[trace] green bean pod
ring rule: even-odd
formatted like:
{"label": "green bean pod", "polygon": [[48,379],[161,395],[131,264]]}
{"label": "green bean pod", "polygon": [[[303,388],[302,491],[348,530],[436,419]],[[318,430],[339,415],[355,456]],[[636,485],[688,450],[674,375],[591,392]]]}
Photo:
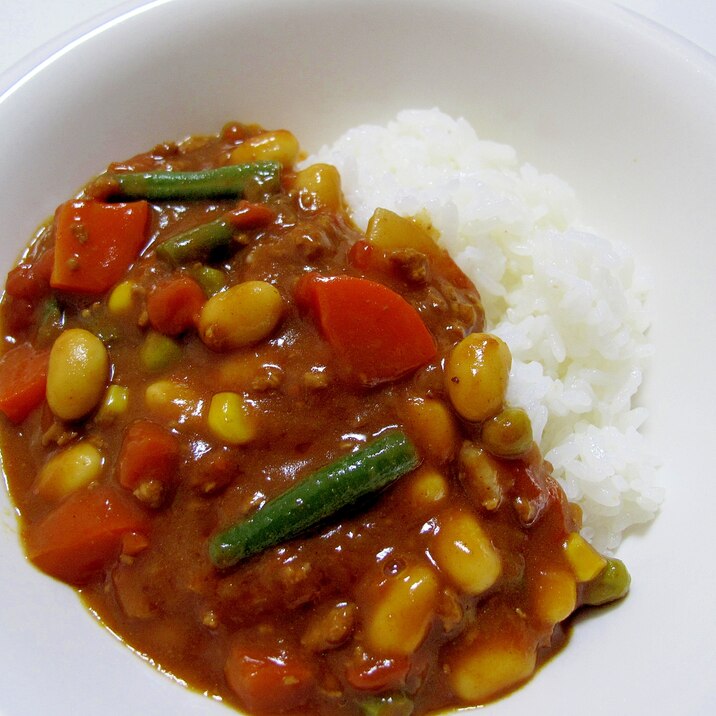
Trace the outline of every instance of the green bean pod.
{"label": "green bean pod", "polygon": [[379,490],[417,467],[420,461],[414,446],[402,431],[392,431],[356,452],[343,457],[303,479],[286,492],[270,501],[247,519],[214,536],[209,542],[209,555],[213,564],[220,568],[227,568],[250,556],[298,535],[366,495]]}
{"label": "green bean pod", "polygon": [[230,247],[234,231],[230,223],[223,219],[218,219],[180,233],[157,245],[156,250],[157,256],[175,265],[180,265],[198,261],[205,261],[213,252]]}
{"label": "green bean pod", "polygon": [[157,200],[186,200],[237,197],[242,196],[249,181],[254,181],[270,187],[277,187],[281,168],[280,162],[264,161],[233,165],[193,172],[166,171],[117,173],[105,176],[113,188],[112,196],[119,198]]}

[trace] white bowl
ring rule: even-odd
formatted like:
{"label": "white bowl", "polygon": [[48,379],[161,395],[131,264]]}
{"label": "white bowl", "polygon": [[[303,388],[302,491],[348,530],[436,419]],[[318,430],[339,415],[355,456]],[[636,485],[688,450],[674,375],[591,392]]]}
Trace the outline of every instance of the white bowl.
{"label": "white bowl", "polygon": [[[653,339],[657,350],[642,400],[653,410],[648,428],[661,452],[667,500],[654,526],[628,539],[620,552],[633,572],[633,592],[624,603],[593,618],[580,618],[570,644],[525,687],[487,710],[497,715],[536,712],[595,714],[703,714],[715,712],[716,625],[711,607],[716,586],[713,527],[716,487],[711,458],[716,334],[711,314],[716,253],[716,61],[611,5],[560,0],[301,0],[201,0],[157,2],[103,26],[52,57],[0,97],[0,271],[7,271],[38,222],[111,159],[123,158],[163,140],[215,130],[232,118],[292,128],[310,151],[358,122],[388,120],[401,108],[438,106],[450,114],[466,116],[483,136],[515,145],[522,159],[561,176],[576,188],[587,220],[606,235],[628,242],[655,278]],[[222,714],[225,708],[162,677],[95,624],[70,590],[28,567],[18,546],[14,513],[3,492],[0,516],[0,711],[8,716],[47,714]]]}

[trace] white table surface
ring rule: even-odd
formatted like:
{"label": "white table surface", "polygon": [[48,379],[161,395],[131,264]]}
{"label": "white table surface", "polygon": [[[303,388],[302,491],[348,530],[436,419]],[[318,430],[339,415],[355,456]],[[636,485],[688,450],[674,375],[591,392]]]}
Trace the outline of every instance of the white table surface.
{"label": "white table surface", "polygon": [[[7,70],[11,80],[62,46],[64,40],[71,38],[129,9],[144,4],[146,0],[0,0],[0,75]],[[618,4],[633,11],[674,32],[716,55],[716,0],[613,0]],[[606,0],[593,0],[600,3]]]}

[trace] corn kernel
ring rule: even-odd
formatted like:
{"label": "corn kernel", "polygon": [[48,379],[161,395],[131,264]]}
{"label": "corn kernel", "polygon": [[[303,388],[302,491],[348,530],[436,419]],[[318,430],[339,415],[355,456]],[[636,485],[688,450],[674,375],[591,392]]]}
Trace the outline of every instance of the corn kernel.
{"label": "corn kernel", "polygon": [[220,439],[230,444],[237,445],[244,444],[251,441],[256,436],[256,423],[255,416],[251,413],[249,405],[239,394],[231,392],[224,392],[213,395],[208,412],[208,425],[212,432]]}
{"label": "corn kernel", "polygon": [[576,608],[576,583],[573,574],[565,570],[560,571],[546,571],[539,574],[535,580],[534,605],[536,616],[544,623],[554,625],[566,619]]}
{"label": "corn kernel", "polygon": [[413,503],[419,506],[430,506],[442,501],[447,497],[448,491],[448,484],[446,479],[440,472],[429,466],[423,466],[413,474],[409,482],[410,495]]}
{"label": "corn kernel", "polygon": [[377,654],[389,656],[409,655],[415,651],[422,642],[429,628],[436,609],[439,589],[439,581],[434,571],[426,565],[417,564],[407,567],[398,574],[386,578],[379,586],[379,594],[376,602],[368,606],[364,622],[365,634],[365,643],[368,649]]}
{"label": "corn kernel", "polygon": [[37,491],[43,498],[50,500],[60,500],[76,490],[89,484],[100,475],[103,465],[103,458],[97,447],[86,441],[81,441],[56,454],[45,464],[40,473]]}
{"label": "corn kernel", "polygon": [[114,384],[111,384],[106,392],[95,417],[95,422],[102,424],[108,424],[114,421],[120,415],[126,412],[128,406],[129,392],[127,387]]}
{"label": "corn kernel", "polygon": [[580,534],[575,532],[569,535],[564,544],[565,555],[571,567],[578,582],[587,582],[592,580],[598,576],[607,565],[607,560],[594,549]]}
{"label": "corn kernel", "polygon": [[231,164],[239,164],[257,161],[276,161],[281,163],[285,166],[291,166],[297,158],[299,150],[299,144],[295,136],[287,130],[276,130],[262,133],[248,138],[236,146],[230,157]]}
{"label": "corn kernel", "polygon": [[439,529],[435,535],[430,552],[439,568],[465,593],[475,595],[480,594],[488,589],[495,583],[502,573],[502,565],[500,557],[488,536],[475,516],[467,512],[447,511],[438,516]]}
{"label": "corn kernel", "polygon": [[454,454],[458,440],[458,433],[455,421],[449,409],[442,401],[429,398],[413,398],[408,400],[403,409],[407,426],[411,433],[427,456],[439,463],[449,460]]}
{"label": "corn kernel", "polygon": [[115,315],[125,315],[131,311],[135,306],[136,284],[130,281],[124,281],[116,286],[112,291],[108,299],[108,308],[109,312]]}
{"label": "corn kernel", "polygon": [[510,688],[527,679],[534,671],[536,664],[536,651],[532,648],[523,648],[495,634],[483,640],[476,639],[468,649],[461,653],[450,662],[449,680],[457,696],[473,704],[482,704]]}

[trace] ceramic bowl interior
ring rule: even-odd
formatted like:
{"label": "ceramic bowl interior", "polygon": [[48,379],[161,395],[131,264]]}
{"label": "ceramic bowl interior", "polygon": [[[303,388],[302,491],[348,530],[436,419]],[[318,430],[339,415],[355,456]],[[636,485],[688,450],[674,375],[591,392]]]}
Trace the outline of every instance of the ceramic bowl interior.
{"label": "ceramic bowl interior", "polygon": [[[716,341],[711,315],[716,228],[713,195],[716,179],[716,65],[712,59],[611,5],[567,0],[295,0],[174,0],[158,2],[122,17],[73,42],[0,96],[0,270],[6,273],[39,222],[111,160],[124,158],[166,139],[216,131],[230,118],[292,128],[309,152],[356,123],[388,120],[401,108],[434,106],[469,119],[482,137],[514,144],[522,159],[561,176],[576,188],[586,219],[603,234],[627,242],[654,277],[654,359],[641,400],[653,410],[647,429],[660,453],[668,500],[652,528],[629,537],[620,552],[633,573],[633,592],[626,602],[595,617],[580,618],[570,644],[525,687],[488,710],[495,714],[578,710],[582,716],[610,713],[706,713],[715,693],[708,671],[716,639],[711,603],[716,581],[710,516],[716,497],[710,459],[714,373],[710,370]],[[14,512],[0,489],[0,712],[9,716],[43,713],[118,716],[130,713],[222,714],[225,707],[182,688],[136,657],[89,618],[72,591],[28,567],[18,545]]]}

